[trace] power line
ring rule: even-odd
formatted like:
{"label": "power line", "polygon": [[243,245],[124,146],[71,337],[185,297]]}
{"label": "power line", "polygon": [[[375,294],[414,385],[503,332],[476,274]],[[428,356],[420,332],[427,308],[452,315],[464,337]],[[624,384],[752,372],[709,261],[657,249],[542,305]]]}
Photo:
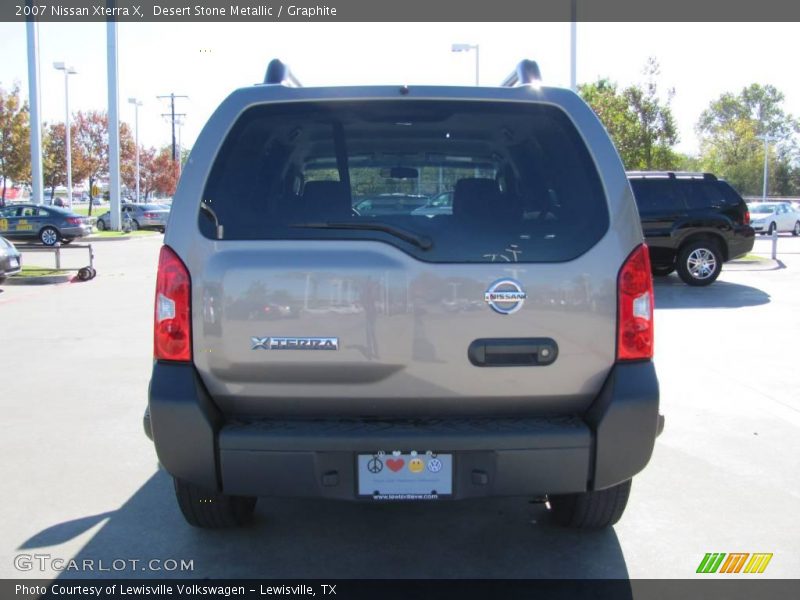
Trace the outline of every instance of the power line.
{"label": "power line", "polygon": [[175,113],[175,98],[183,98],[188,99],[188,96],[184,95],[178,95],[171,93],[168,95],[160,95],[156,97],[159,99],[170,99],[170,113],[162,113],[162,117],[169,117],[171,121],[172,149],[172,158],[173,162],[177,159],[176,146],[176,117],[185,117],[187,113]]}

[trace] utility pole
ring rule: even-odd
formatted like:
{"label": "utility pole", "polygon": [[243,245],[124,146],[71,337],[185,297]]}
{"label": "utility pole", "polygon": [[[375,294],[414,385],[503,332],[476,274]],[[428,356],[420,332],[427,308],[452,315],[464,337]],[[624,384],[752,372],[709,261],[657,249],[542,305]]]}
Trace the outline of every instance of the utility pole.
{"label": "utility pole", "polygon": [[177,153],[178,175],[180,177],[182,170],[182,165],[183,149],[181,135],[184,122],[183,118],[178,118],[176,123],[178,128],[177,131]]}
{"label": "utility pole", "polygon": [[175,113],[175,98],[184,98],[188,99],[188,96],[184,95],[177,95],[171,92],[170,94],[157,96],[158,99],[170,99],[170,113],[162,113],[161,117],[169,117],[171,121],[172,154],[173,162],[177,160],[176,127],[176,118],[186,116],[186,113]]}

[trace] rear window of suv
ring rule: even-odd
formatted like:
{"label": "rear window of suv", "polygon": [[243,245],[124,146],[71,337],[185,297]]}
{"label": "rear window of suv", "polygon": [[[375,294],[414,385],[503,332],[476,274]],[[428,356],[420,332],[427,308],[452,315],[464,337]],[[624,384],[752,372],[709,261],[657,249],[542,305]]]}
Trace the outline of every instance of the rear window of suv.
{"label": "rear window of suv", "polygon": [[392,244],[421,260],[435,262],[546,262],[571,260],[587,251],[602,238],[609,226],[608,206],[597,170],[580,135],[566,114],[556,107],[540,104],[451,101],[385,101],[341,101],[262,105],[246,110],[230,131],[215,160],[206,183],[198,219],[203,235],[215,240],[220,229],[224,240],[375,240]]}

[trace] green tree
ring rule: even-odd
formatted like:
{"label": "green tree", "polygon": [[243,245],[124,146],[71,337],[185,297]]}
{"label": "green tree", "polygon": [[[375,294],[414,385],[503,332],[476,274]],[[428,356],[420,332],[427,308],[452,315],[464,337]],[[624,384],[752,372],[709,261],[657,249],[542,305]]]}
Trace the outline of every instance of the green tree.
{"label": "green tree", "polygon": [[619,88],[616,82],[606,79],[600,79],[596,82],[579,86],[579,93],[591,107],[605,127],[612,139],[626,167],[631,169],[636,168],[635,164],[636,144],[636,118]]}
{"label": "green tree", "polygon": [[645,81],[620,89],[617,83],[605,78],[579,86],[579,93],[592,108],[606,128],[615,144],[625,166],[629,170],[674,169],[680,162],[680,158],[672,148],[678,141],[677,129],[670,106],[675,90],[668,90],[665,99],[661,97],[657,82],[660,71],[658,63],[654,58],[649,58],[644,69]]}
{"label": "green tree", "polygon": [[19,84],[15,83],[11,90],[7,91],[0,87],[0,179],[2,179],[2,193],[0,197],[0,206],[5,205],[6,191],[9,179],[17,183],[30,181],[30,143],[29,112],[27,102],[21,102]]}
{"label": "green tree", "polygon": [[772,141],[768,158],[771,165],[769,189],[787,195],[800,191],[795,184],[799,153],[797,149],[796,136],[800,128],[797,120],[783,110],[784,94],[773,86],[754,83],[735,94],[728,91],[712,102],[699,118],[696,128],[700,141],[700,158],[703,168],[724,177],[744,195],[761,194],[763,183],[764,146],[762,136],[769,135]]}

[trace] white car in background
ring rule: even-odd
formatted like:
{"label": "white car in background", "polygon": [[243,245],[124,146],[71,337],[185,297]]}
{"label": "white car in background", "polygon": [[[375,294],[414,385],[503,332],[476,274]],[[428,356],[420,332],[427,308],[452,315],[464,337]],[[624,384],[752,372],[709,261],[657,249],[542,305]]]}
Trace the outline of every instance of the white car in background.
{"label": "white car in background", "polygon": [[751,216],[751,220],[750,224],[756,232],[765,235],[771,235],[773,231],[782,232],[790,232],[795,236],[800,236],[800,212],[794,209],[791,204],[783,202],[776,202],[768,203],[755,203],[748,206]]}

